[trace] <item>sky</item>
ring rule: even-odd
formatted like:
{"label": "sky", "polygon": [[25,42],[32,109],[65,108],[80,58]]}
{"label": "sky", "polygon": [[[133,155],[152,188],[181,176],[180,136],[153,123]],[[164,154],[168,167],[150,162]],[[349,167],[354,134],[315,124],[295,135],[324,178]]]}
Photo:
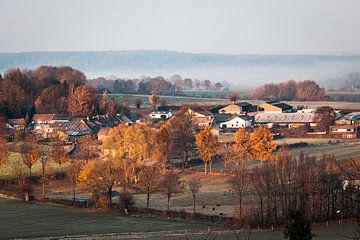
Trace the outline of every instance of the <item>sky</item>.
{"label": "sky", "polygon": [[237,54],[247,53],[268,54],[360,54],[360,25],[360,0],[0,0],[0,52],[45,51],[159,50],[182,51],[196,53],[214,53]]}

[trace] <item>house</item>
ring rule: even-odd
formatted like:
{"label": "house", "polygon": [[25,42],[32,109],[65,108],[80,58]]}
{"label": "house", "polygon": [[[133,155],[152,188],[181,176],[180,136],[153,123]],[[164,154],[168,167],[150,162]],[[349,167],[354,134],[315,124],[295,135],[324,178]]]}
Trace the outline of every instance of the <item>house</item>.
{"label": "house", "polygon": [[359,138],[359,126],[355,125],[336,125],[334,126],[330,126],[330,134],[336,137],[341,138],[350,139]]}
{"label": "house", "polygon": [[190,109],[189,107],[188,111],[187,111],[190,116],[192,116],[193,120],[193,124],[198,128],[210,127],[213,125],[214,121],[214,117],[212,113],[202,108]]}
{"label": "house", "polygon": [[275,126],[273,125],[281,126],[285,126],[291,128],[297,128],[305,126],[315,126],[316,122],[315,121],[315,113],[281,113],[283,112],[275,113],[268,113],[264,112],[266,113],[257,113],[255,116],[254,123],[259,125],[266,124],[270,127]]}
{"label": "house", "polygon": [[70,114],[34,114],[33,118],[32,119],[32,123],[36,125],[37,124],[49,124],[57,122],[65,122],[69,121],[72,117]]}
{"label": "house", "polygon": [[339,118],[335,123],[339,125],[345,125],[360,124],[360,112],[353,112]]}
{"label": "house", "polygon": [[169,119],[172,115],[172,111],[170,110],[168,111],[158,111],[154,112],[156,111],[150,113],[149,116],[152,119],[164,119],[162,120]]}
{"label": "house", "polygon": [[218,110],[218,113],[221,114],[238,114],[238,115],[249,112],[254,111],[253,105],[247,102],[232,102],[232,103]]}
{"label": "house", "polygon": [[254,119],[248,116],[244,115],[242,116],[236,116],[231,119],[228,121],[220,123],[220,128],[223,129],[234,129],[250,127],[252,126],[252,119]]}
{"label": "house", "polygon": [[277,113],[292,112],[293,108],[292,106],[285,103],[278,102],[274,101],[269,101],[262,103],[260,107],[260,110],[263,110],[264,112],[271,113]]}
{"label": "house", "polygon": [[11,130],[24,130],[26,125],[26,122],[24,118],[18,118],[16,119],[8,119],[6,125],[7,128]]}

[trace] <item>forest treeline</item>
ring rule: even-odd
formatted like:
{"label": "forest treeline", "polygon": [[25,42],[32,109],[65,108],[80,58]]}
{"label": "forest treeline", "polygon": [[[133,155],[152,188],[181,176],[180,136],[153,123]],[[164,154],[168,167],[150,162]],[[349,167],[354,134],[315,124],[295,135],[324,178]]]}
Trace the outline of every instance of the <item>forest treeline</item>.
{"label": "forest treeline", "polygon": [[102,93],[105,89],[110,93],[128,94],[130,93],[147,94],[151,94],[155,88],[157,93],[161,95],[183,95],[182,90],[221,90],[228,85],[226,82],[219,82],[213,83],[209,80],[202,80],[187,78],[183,79],[180,75],[174,75],[168,79],[161,76],[153,77],[148,77],[140,79],[106,79],[101,77],[88,81],[88,84],[96,89],[97,89],[98,93]]}
{"label": "forest treeline", "polygon": [[283,82],[277,84],[271,83],[262,85],[256,88],[252,93],[252,99],[273,100],[285,100],[289,101],[293,100],[298,101],[321,101],[330,99],[325,95],[325,90],[318,85],[315,81],[311,80],[306,80],[300,81],[291,80]]}

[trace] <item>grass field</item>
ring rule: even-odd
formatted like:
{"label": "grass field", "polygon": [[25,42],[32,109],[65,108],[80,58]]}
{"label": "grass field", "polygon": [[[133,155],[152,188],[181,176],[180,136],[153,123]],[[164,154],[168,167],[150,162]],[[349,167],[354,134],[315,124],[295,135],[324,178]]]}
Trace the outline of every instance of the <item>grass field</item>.
{"label": "grass field", "polygon": [[[228,104],[230,100],[222,98],[224,96],[220,95],[208,94],[212,97],[206,97],[202,91],[200,94],[195,94],[192,96],[160,96],[161,99],[166,101],[167,104],[172,105],[178,105],[194,103],[205,105]],[[309,108],[316,108],[322,106],[330,106],[336,109],[347,109],[360,110],[360,101],[348,102],[341,101],[337,102],[333,101],[305,101],[283,101],[289,104],[296,108],[298,106],[305,106]],[[149,100],[148,102],[149,95],[134,94],[109,94],[109,98],[110,97],[114,96],[117,103],[122,103],[123,97],[125,95],[129,95],[129,101],[130,107],[135,107],[135,102],[137,98],[142,98],[143,103],[141,108],[149,108]],[[264,101],[254,100],[239,100],[242,101],[246,101],[252,104],[257,105],[261,105]]]}
{"label": "grass field", "polygon": [[[231,231],[222,231],[226,229],[220,225],[210,225],[204,222],[196,222],[173,219],[161,219],[152,217],[138,216],[123,216],[115,212],[96,212],[83,209],[70,208],[57,205],[28,203],[15,200],[0,199],[0,239],[27,238],[50,237],[59,237],[73,239],[172,239],[210,239],[214,239],[207,235],[207,230],[209,226],[216,231],[211,236],[219,240],[226,239],[283,239],[283,235],[282,230],[272,231],[258,231],[238,233]],[[323,240],[328,239],[341,239],[340,234],[340,226],[334,223],[327,227],[317,227],[313,232],[318,235],[315,239]],[[347,236],[351,235],[356,226],[349,224],[344,224],[343,230],[343,234]]]}
{"label": "grass field", "polygon": [[[193,97],[173,96],[160,96],[160,100],[165,100],[167,104],[172,105],[193,104],[197,103],[198,104],[202,104],[206,105],[213,104],[228,103],[228,99],[212,98]],[[135,102],[137,98],[138,98],[142,99],[142,103],[141,108],[150,108],[149,101],[149,95],[133,94],[129,95],[130,94],[109,94],[109,97],[115,97],[116,102],[120,104],[123,102],[124,95],[128,95],[129,96],[129,101],[130,107],[135,107]]]}

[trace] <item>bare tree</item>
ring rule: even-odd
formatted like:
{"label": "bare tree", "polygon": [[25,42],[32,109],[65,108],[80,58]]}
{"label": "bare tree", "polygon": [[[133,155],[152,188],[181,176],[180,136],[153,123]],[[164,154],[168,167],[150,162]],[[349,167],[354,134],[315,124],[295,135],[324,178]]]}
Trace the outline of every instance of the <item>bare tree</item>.
{"label": "bare tree", "polygon": [[153,166],[148,166],[150,167],[145,167],[140,175],[140,178],[138,184],[139,189],[143,192],[146,193],[146,207],[149,208],[149,204],[151,195],[157,191],[159,186],[159,180],[160,172],[158,168]]}
{"label": "bare tree", "polygon": [[232,173],[230,177],[227,181],[231,189],[235,191],[238,198],[239,204],[239,218],[241,221],[242,217],[242,203],[244,195],[244,193],[247,187],[248,181],[248,171],[246,168],[245,161],[243,161],[243,164],[239,165]]}
{"label": "bare tree", "polygon": [[41,174],[42,192],[42,197],[45,198],[45,185],[48,179],[48,175],[46,170],[47,170],[46,168],[49,161],[48,153],[47,155],[48,149],[46,148],[42,148],[40,152],[40,156],[39,161],[41,165]]}
{"label": "bare tree", "polygon": [[80,161],[75,161],[73,162],[72,163],[70,169],[69,167],[68,175],[70,179],[72,185],[73,195],[73,202],[75,205],[77,187],[79,183],[79,179],[80,173],[84,164],[84,162]]}
{"label": "bare tree", "polygon": [[159,190],[161,194],[167,197],[167,211],[169,211],[170,204],[170,200],[173,195],[183,192],[184,188],[184,186],[181,180],[180,179],[179,173],[174,171],[168,171],[163,177],[161,181]]}
{"label": "bare tree", "polygon": [[197,195],[199,191],[202,186],[201,179],[194,174],[194,175],[189,178],[186,182],[188,188],[192,195],[193,199],[193,212],[195,215],[196,205],[196,195]]}

